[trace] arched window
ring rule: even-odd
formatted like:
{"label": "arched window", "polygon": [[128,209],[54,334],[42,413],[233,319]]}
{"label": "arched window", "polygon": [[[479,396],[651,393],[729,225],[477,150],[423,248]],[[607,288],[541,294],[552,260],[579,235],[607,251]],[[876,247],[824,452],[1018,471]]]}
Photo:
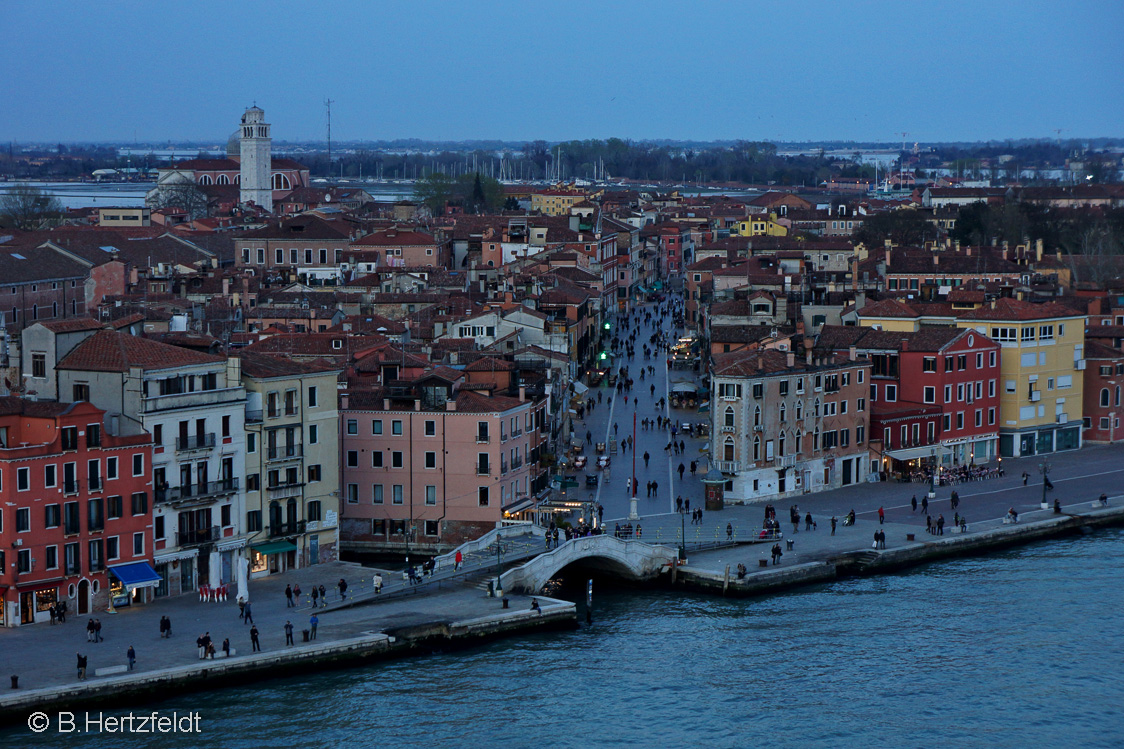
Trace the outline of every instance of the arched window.
{"label": "arched window", "polygon": [[1110,391],[1106,388],[1102,388],[1100,395],[1100,404],[1102,407],[1106,407],[1110,405]]}
{"label": "arched window", "polygon": [[818,427],[814,430],[813,437],[813,451],[818,451],[820,448],[820,435]]}
{"label": "arched window", "polygon": [[754,413],[754,427],[761,426],[761,411],[760,406],[755,406]]}
{"label": "arched window", "polygon": [[277,190],[287,190],[291,189],[291,185],[287,176],[281,173],[275,173],[272,178],[272,189]]}
{"label": "arched window", "polygon": [[200,176],[199,181],[199,185],[212,185],[213,183],[212,176],[205,174]]}
{"label": "arched window", "polygon": [[732,407],[726,407],[724,414],[724,426],[729,427],[734,427],[734,411]]}
{"label": "arched window", "polygon": [[818,397],[814,402],[814,417],[819,419],[820,415],[820,403]]}
{"label": "arched window", "polygon": [[234,184],[236,185],[240,185],[240,174],[236,174],[234,178]]}
{"label": "arched window", "polygon": [[785,456],[786,440],[786,434],[782,431],[778,437],[778,456]]}
{"label": "arched window", "polygon": [[1120,406],[1121,394],[1121,390],[1120,386],[1116,386],[1115,390],[1114,399],[1114,406]]}
{"label": "arched window", "polygon": [[220,174],[217,179],[217,184],[222,185],[230,185],[230,180],[227,174]]}
{"label": "arched window", "polygon": [[794,440],[794,447],[795,451],[798,455],[802,453],[802,433],[798,428],[795,433]]}
{"label": "arched window", "polygon": [[727,437],[724,444],[723,449],[724,461],[734,461],[734,443],[733,438]]}
{"label": "arched window", "polygon": [[760,458],[761,442],[760,437],[756,436],[754,437],[752,452],[754,461],[758,461]]}
{"label": "arched window", "polygon": [[802,410],[802,402],[797,402],[795,407],[796,411],[796,415],[795,417],[797,421],[801,421],[803,417]]}
{"label": "arched window", "polygon": [[779,410],[779,420],[784,423],[786,420],[787,409],[785,404],[782,403]]}

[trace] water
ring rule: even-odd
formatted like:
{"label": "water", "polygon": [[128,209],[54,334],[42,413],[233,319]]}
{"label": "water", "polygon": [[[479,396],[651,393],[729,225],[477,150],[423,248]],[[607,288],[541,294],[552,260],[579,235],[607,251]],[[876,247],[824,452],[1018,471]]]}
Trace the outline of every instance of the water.
{"label": "water", "polygon": [[[203,711],[203,740],[176,735],[159,741],[161,747],[355,746],[434,747],[510,746],[781,747],[951,746],[1024,747],[1118,747],[1124,744],[1124,694],[1120,579],[1124,561],[1124,530],[1114,530],[1020,548],[985,558],[956,560],[890,576],[846,581],[759,599],[734,600],[653,592],[597,592],[593,628],[500,641],[486,647],[174,698],[145,709]],[[4,746],[49,746],[59,737],[33,736],[24,728],[0,734]],[[71,746],[118,747],[120,737],[86,737]]]}

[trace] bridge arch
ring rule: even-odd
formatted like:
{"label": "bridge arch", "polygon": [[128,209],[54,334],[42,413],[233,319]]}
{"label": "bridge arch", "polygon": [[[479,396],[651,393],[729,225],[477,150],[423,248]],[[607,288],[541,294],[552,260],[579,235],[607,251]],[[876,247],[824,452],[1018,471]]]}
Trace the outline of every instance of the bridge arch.
{"label": "bridge arch", "polygon": [[656,576],[664,566],[672,561],[676,551],[668,547],[654,545],[634,540],[624,540],[606,535],[574,539],[562,544],[558,548],[540,555],[520,566],[507,571],[500,577],[503,589],[536,595],[549,580],[566,567],[576,564],[587,565],[630,580],[643,580]]}

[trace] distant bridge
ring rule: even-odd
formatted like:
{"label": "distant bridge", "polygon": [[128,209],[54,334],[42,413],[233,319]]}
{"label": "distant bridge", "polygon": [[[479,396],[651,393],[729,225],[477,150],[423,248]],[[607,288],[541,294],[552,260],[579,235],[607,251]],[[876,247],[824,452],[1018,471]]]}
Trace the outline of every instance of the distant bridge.
{"label": "distant bridge", "polygon": [[626,579],[643,580],[655,577],[664,567],[673,563],[677,555],[675,548],[647,543],[637,540],[623,540],[610,535],[600,535],[573,539],[562,544],[556,549],[540,554],[529,561],[502,574],[501,583],[503,590],[536,595],[546,583],[565,567],[575,563],[605,571]]}

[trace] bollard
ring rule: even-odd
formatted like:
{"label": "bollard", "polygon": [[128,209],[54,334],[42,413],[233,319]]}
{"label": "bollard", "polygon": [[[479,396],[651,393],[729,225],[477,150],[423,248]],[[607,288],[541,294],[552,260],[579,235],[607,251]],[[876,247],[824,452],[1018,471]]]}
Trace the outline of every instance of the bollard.
{"label": "bollard", "polygon": [[310,642],[310,630],[304,629],[302,632],[302,642]]}
{"label": "bollard", "polygon": [[18,675],[11,675],[11,689],[18,689],[18,679],[19,679]]}
{"label": "bollard", "polygon": [[502,608],[504,609],[508,609],[509,607],[509,600],[505,595],[502,600]]}

